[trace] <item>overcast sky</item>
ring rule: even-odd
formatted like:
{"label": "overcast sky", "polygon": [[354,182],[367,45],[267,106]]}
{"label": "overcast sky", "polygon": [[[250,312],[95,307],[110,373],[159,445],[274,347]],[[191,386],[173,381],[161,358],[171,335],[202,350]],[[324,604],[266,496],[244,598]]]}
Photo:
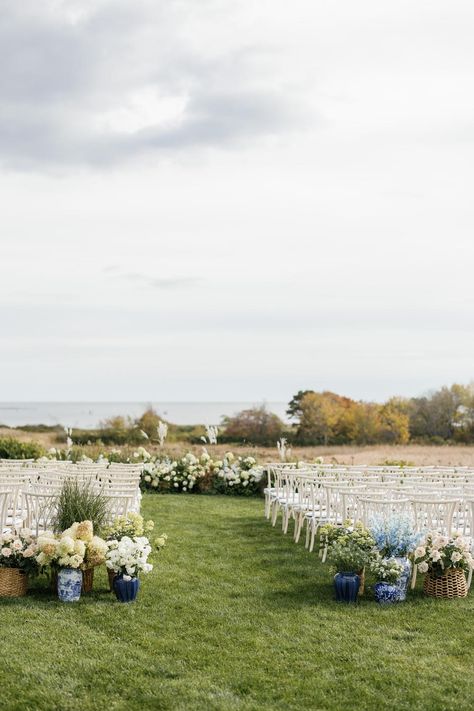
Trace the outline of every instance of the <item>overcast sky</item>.
{"label": "overcast sky", "polygon": [[0,309],[0,400],[287,400],[300,388],[328,389],[357,398],[381,400],[393,394],[416,395],[443,384],[474,378],[473,197],[474,143],[474,6],[471,1],[233,0],[0,0]]}

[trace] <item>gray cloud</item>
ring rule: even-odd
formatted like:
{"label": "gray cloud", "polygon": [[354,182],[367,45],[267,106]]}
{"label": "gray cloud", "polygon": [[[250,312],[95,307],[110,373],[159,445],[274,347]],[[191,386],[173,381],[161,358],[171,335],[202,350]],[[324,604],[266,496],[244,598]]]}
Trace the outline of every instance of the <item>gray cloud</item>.
{"label": "gray cloud", "polygon": [[195,277],[151,277],[148,275],[136,272],[121,274],[116,275],[120,278],[142,284],[142,285],[158,289],[170,289],[195,285],[199,282],[199,279]]}
{"label": "gray cloud", "polygon": [[[70,11],[72,4],[45,2],[39,9],[36,0],[3,0],[0,4],[2,22],[0,32],[0,164],[17,169],[33,169],[51,166],[91,164],[107,165],[148,153],[201,147],[226,146],[285,131],[302,124],[301,118],[308,115],[297,92],[286,85],[284,91],[266,79],[269,70],[260,67],[265,48],[236,47],[197,56],[183,35],[182,27],[194,3],[170,3],[165,5],[143,1],[124,0],[95,3],[91,14],[72,21]],[[136,130],[120,131],[103,121],[104,115],[129,108],[134,92],[156,91],[156,95],[182,97],[185,101],[183,113],[173,121],[150,123]]]}

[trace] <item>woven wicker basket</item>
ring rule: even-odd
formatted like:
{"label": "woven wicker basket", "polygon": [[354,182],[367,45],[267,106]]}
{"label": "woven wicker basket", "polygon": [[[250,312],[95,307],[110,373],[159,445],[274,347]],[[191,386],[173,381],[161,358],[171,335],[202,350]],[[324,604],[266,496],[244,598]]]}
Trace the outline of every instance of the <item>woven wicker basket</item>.
{"label": "woven wicker basket", "polygon": [[461,597],[466,597],[468,593],[467,581],[464,572],[459,569],[450,568],[442,576],[436,577],[429,573],[425,576],[423,588],[425,594],[432,597],[444,598],[449,599]]}
{"label": "woven wicker basket", "polygon": [[0,597],[22,597],[27,594],[28,580],[26,573],[16,568],[0,568]]}
{"label": "woven wicker basket", "polygon": [[93,567],[82,571],[83,573],[82,591],[85,593],[88,593],[92,591],[93,587],[94,568]]}

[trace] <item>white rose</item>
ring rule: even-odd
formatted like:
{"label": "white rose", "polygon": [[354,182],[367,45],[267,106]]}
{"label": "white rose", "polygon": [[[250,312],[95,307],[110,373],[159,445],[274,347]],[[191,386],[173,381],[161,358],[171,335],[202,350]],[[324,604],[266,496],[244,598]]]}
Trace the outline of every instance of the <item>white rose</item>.
{"label": "white rose", "polygon": [[422,574],[426,573],[428,571],[429,567],[427,562],[425,561],[419,564],[418,565],[418,571]]}

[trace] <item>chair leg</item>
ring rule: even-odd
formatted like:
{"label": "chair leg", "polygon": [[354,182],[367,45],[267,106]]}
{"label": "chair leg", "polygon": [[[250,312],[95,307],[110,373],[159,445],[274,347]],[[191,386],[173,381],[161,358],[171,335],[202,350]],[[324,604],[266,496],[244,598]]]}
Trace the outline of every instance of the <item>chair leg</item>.
{"label": "chair leg", "polygon": [[298,542],[300,538],[301,528],[301,511],[297,512],[299,513],[295,513],[295,529],[293,535],[293,539],[295,543],[299,543]]}
{"label": "chair leg", "polygon": [[285,507],[283,520],[282,523],[282,529],[284,534],[287,534],[288,530],[290,515],[290,509],[287,507]]}
{"label": "chair leg", "polygon": [[273,526],[277,525],[276,524],[277,519],[278,515],[278,503],[279,502],[275,501],[272,504],[272,517],[271,521]]}
{"label": "chair leg", "polygon": [[295,543],[298,543],[299,541],[300,536],[301,532],[303,519],[302,512],[298,512],[295,516],[295,524],[294,539]]}

